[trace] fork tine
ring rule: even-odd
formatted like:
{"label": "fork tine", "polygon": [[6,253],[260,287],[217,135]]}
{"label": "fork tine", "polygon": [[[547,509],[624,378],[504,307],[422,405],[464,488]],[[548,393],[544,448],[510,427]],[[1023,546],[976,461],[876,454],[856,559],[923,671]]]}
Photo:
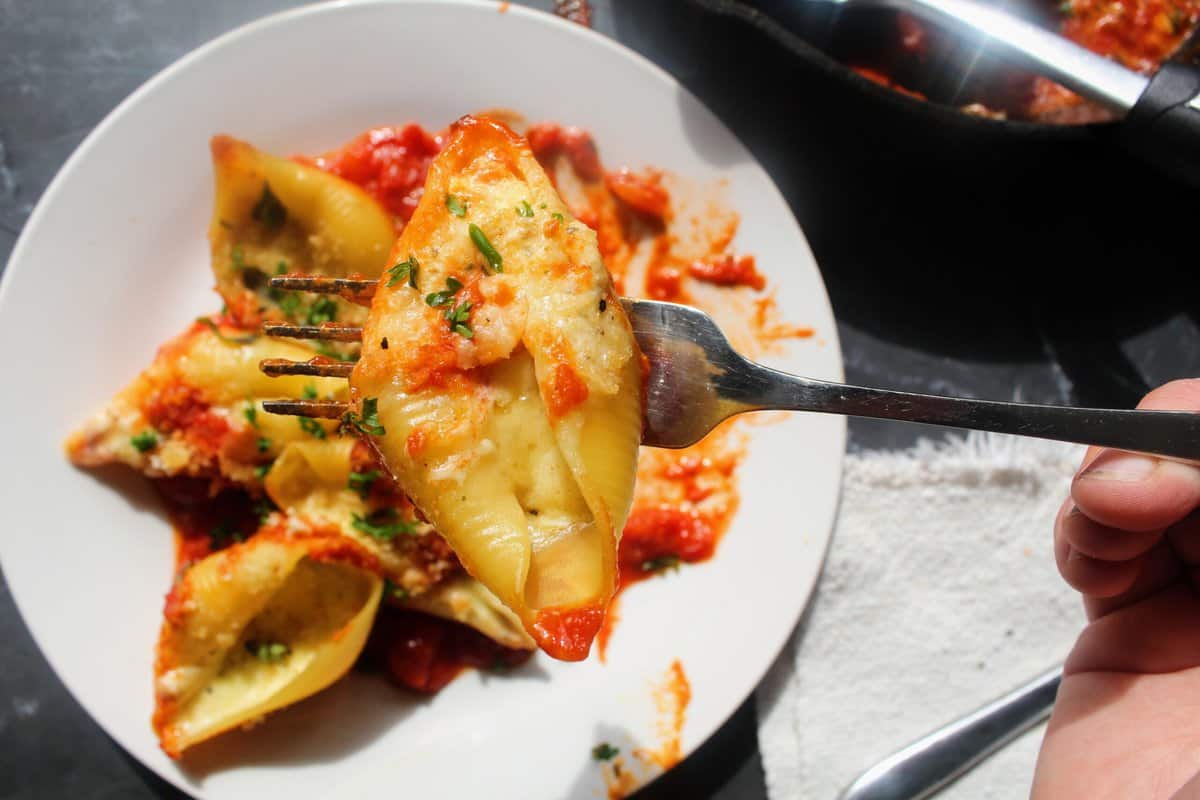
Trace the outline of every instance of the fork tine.
{"label": "fork tine", "polygon": [[275,358],[262,360],[259,365],[262,372],[269,376],[274,377],[290,375],[304,375],[326,377],[348,378],[354,367],[354,363],[333,361],[322,357],[317,357],[306,361],[300,362],[287,359]]}
{"label": "fork tine", "polygon": [[362,305],[369,305],[378,285],[378,280],[304,275],[297,274],[272,277],[269,282],[269,286],[274,289],[338,295],[347,300]]}
{"label": "fork tine", "polygon": [[268,336],[288,338],[314,339],[344,341],[361,341],[363,331],[360,326],[341,325],[333,323],[324,323],[320,325],[296,325],[278,322],[264,322],[262,328],[264,334]]}
{"label": "fork tine", "polygon": [[339,418],[351,408],[347,403],[332,401],[302,400],[264,400],[262,405],[263,410],[268,413],[303,417],[333,419]]}

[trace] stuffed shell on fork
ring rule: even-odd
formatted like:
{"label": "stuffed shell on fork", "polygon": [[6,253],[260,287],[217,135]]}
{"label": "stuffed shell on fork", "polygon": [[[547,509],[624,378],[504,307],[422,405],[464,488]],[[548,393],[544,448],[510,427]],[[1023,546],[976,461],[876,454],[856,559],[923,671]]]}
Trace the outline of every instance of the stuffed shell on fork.
{"label": "stuffed shell on fork", "polygon": [[[512,610],[545,653],[565,661],[586,658],[617,584],[617,547],[632,500],[642,416],[642,359],[601,257],[594,232],[574,218],[524,140],[498,121],[466,116],[452,126],[447,144],[431,165],[423,197],[392,251],[361,332],[362,356],[354,367],[320,361],[263,364],[271,374],[349,375],[350,403],[266,403],[264,409],[342,419],[342,426],[363,437],[420,512],[447,540],[468,572]],[[369,286],[288,275],[274,285],[362,296]],[[284,324],[266,327],[275,335],[345,338],[358,332],[345,326],[296,327]]]}

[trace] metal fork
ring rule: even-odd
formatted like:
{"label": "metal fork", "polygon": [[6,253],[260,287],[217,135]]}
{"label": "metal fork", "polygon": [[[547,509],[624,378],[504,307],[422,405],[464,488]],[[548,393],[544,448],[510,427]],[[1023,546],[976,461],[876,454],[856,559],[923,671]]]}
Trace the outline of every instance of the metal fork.
{"label": "metal fork", "polygon": [[[783,373],[748,360],[736,352],[711,317],[698,309],[677,304],[622,298],[638,343],[650,363],[643,445],[678,449],[695,443],[726,418],[745,412],[768,410],[798,410],[898,420],[1096,445],[1186,459],[1200,459],[1200,414],[1188,412],[1094,409],[1022,404],[918,394],[834,383]],[[355,281],[353,288],[328,278],[286,276],[272,279],[272,287],[349,295],[351,291],[358,302],[368,301],[374,282]],[[263,329],[268,335],[345,341],[361,338],[361,329],[343,325],[300,326],[269,322]],[[264,411],[335,419],[350,409],[346,404],[307,400],[265,401]],[[321,358],[306,362],[264,361],[263,370],[273,375],[301,374],[347,377],[348,366]]]}
{"label": "metal fork", "polygon": [[788,374],[754,363],[735,352],[710,316],[691,307],[659,302],[624,299],[639,344],[651,363],[643,444],[662,447],[684,447],[699,440],[719,422],[738,413],[763,410],[798,410],[907,421],[1081,443],[1188,459],[1200,458],[1200,414],[1189,412],[1097,409],[1025,404],[937,396],[845,385]]}
{"label": "metal fork", "polygon": [[1062,676],[1062,667],[1056,667],[989,704],[925,736],[886,758],[859,776],[838,796],[838,800],[923,800],[936,794],[1021,734],[1047,719],[1052,711]]}

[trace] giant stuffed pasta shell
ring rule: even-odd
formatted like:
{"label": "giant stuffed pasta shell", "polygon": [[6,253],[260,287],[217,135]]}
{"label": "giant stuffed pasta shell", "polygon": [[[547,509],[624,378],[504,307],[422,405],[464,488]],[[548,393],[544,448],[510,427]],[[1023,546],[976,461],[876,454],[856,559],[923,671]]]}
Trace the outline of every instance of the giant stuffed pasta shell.
{"label": "giant stuffed pasta shell", "polygon": [[432,164],[422,201],[394,247],[364,330],[363,355],[350,380],[358,421],[401,486],[454,549],[467,570],[513,610],[541,647],[556,659],[584,659],[615,589],[617,545],[631,502],[642,416],[642,362],[629,324],[600,257],[594,232],[573,218],[524,140],[496,121],[466,116],[453,125],[447,146]]}
{"label": "giant stuffed pasta shell", "polygon": [[365,557],[343,541],[318,538],[298,538],[260,533],[246,542],[210,555],[187,569],[169,595],[156,658],[154,727],[164,750],[174,758],[193,745],[314,694],[340,678],[353,664],[366,642],[380,598],[382,582],[375,574],[354,565]]}
{"label": "giant stuffed pasta shell", "polygon": [[262,400],[285,396],[299,398],[307,394],[337,400],[348,395],[344,380],[300,377],[269,378],[258,367],[263,359],[307,360],[316,354],[302,344],[255,335],[219,320],[204,318],[162,346],[151,364],[67,439],[66,448],[71,461],[81,466],[98,466],[120,462],[154,478],[185,476],[213,478],[219,484],[261,489],[263,471],[293,443],[332,438],[337,426],[322,421],[300,426],[296,420],[263,412]]}
{"label": "giant stuffed pasta shell", "polygon": [[296,322],[340,321],[360,324],[366,312],[358,305],[326,296],[309,298],[268,288],[269,276],[293,271],[339,277],[357,274],[371,279],[379,275],[395,235],[392,220],[383,207],[358,186],[315,167],[270,155],[229,136],[216,136],[211,143],[215,180],[215,204],[209,235],[216,286],[236,320],[250,326],[262,319],[286,319]]}
{"label": "giant stuffed pasta shell", "polygon": [[347,488],[352,470],[350,452],[357,441],[353,439],[331,440],[289,444],[266,478],[266,490],[275,502],[293,516],[326,530],[336,530],[374,557],[385,576],[405,592],[402,601],[389,598],[390,602],[464,624],[477,630],[494,641],[511,649],[532,650],[534,645],[513,614],[479,583],[468,576],[445,567],[430,537],[437,537],[427,524],[412,523],[412,535],[381,542],[354,526],[353,520],[369,513],[363,497]]}

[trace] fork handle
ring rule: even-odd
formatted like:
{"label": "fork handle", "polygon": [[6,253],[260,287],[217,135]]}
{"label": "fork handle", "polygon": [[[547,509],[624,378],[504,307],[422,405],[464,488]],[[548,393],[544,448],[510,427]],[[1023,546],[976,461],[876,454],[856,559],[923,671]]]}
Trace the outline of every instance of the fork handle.
{"label": "fork handle", "polygon": [[1054,704],[1062,673],[1061,666],[1039,676],[1032,681],[970,714],[916,741],[885,759],[861,775],[839,795],[838,800],[921,800],[932,796],[1024,732],[1048,717]]}
{"label": "fork handle", "polygon": [[872,418],[899,420],[1093,445],[1189,460],[1200,460],[1200,413],[1181,411],[1119,410],[1040,405],[958,398],[852,386],[799,377],[753,364],[751,379],[740,386],[737,400],[746,406],[743,410],[802,410]]}

